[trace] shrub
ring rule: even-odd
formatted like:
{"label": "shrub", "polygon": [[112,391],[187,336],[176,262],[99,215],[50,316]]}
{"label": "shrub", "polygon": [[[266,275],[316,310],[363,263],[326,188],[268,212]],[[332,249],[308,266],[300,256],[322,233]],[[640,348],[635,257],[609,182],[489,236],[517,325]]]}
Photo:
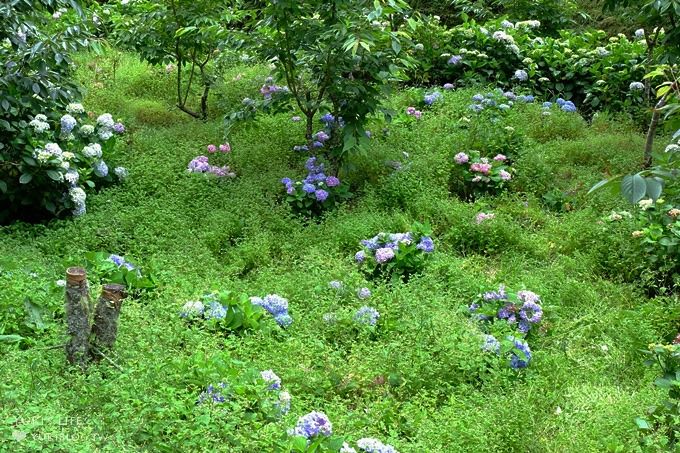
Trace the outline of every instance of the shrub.
{"label": "shrub", "polygon": [[307,161],[305,166],[308,171],[307,177],[301,181],[294,181],[287,177],[281,180],[286,192],[285,200],[297,214],[301,214],[309,217],[319,215],[323,212],[334,207],[338,203],[349,199],[352,195],[347,184],[343,183],[338,177],[325,175],[324,163],[318,163],[317,157],[310,157]]}
{"label": "shrub", "polygon": [[434,243],[431,237],[431,228],[427,225],[415,223],[409,233],[380,233],[372,238],[360,241],[364,248],[355,254],[355,259],[364,273],[373,278],[383,277],[395,280],[399,278],[408,280],[411,275],[421,272],[434,249]]}
{"label": "shrub", "polygon": [[[34,144],[31,139],[34,134],[29,122],[38,114],[48,115],[63,109],[80,95],[79,87],[72,78],[72,63],[71,54],[90,45],[88,29],[90,22],[85,16],[78,1],[51,0],[2,2],[0,9],[0,59],[3,63],[3,70],[0,74],[0,109],[2,116],[0,123],[0,203],[11,208],[0,212],[0,223],[8,222],[16,216],[27,217],[34,219],[57,213],[72,206],[71,201],[58,186],[62,171],[50,170],[51,177],[42,169],[35,175],[38,166],[33,158]],[[29,204],[36,208],[29,213],[24,209]]]}
{"label": "shrub", "polygon": [[524,290],[516,292],[508,292],[502,284],[497,291],[488,291],[478,295],[475,301],[468,307],[472,317],[482,322],[487,322],[491,323],[505,321],[508,325],[517,330],[519,335],[524,336],[528,335],[534,328],[538,328],[543,318],[543,310],[540,297],[531,291]]}
{"label": "shrub", "polygon": [[203,295],[198,301],[185,302],[179,316],[191,322],[200,320],[216,330],[239,333],[251,330],[261,330],[266,323],[265,318],[266,313],[262,306],[254,302],[245,294],[237,294],[230,291],[222,291]]}
{"label": "shrub", "polygon": [[113,117],[107,113],[98,116],[96,121],[90,121],[82,104],[69,104],[62,116],[54,112],[37,113],[23,131],[24,146],[13,150],[6,158],[7,169],[10,185],[0,180],[0,188],[3,192],[2,198],[11,203],[10,215],[22,215],[21,210],[27,206],[39,207],[38,213],[48,212],[58,216],[69,210],[75,217],[86,213],[86,190],[117,180],[122,181],[129,175],[125,167],[117,167],[111,170],[104,159],[115,149],[116,136],[125,132],[124,124],[114,122]]}
{"label": "shrub", "polygon": [[85,255],[87,270],[102,284],[113,283],[125,285],[128,289],[138,293],[143,290],[152,289],[156,287],[156,283],[155,279],[151,273],[143,269],[128,261],[122,256],[105,252],[90,252]]}
{"label": "shrub", "polygon": [[513,169],[506,163],[508,159],[505,155],[498,154],[491,159],[485,157],[481,157],[479,151],[473,151],[468,154],[464,152],[457,153],[454,157],[454,163],[451,180],[452,180],[452,190],[458,194],[461,198],[466,199],[473,200],[477,197],[484,195],[494,195],[500,193],[507,185],[512,178]]}

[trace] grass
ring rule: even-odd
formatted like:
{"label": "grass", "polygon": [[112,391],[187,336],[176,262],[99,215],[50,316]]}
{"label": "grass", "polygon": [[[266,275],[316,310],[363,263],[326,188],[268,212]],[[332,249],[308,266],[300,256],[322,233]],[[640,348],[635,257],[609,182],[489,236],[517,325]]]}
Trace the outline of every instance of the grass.
{"label": "grass", "polygon": [[[0,446],[18,451],[274,451],[274,444],[301,415],[316,409],[329,415],[336,433],[352,439],[375,436],[405,452],[496,452],[633,451],[638,444],[634,418],[661,397],[653,387],[654,372],[643,367],[640,351],[652,342],[673,338],[680,309],[668,298],[649,299],[622,270],[629,267],[617,250],[627,246],[629,231],[600,222],[620,201],[604,193],[588,198],[584,192],[605,174],[615,174],[636,167],[644,138],[629,125],[602,116],[589,124],[576,115],[557,113],[545,118],[537,105],[513,109],[505,121],[525,138],[516,166],[519,174],[512,192],[467,204],[448,194],[449,161],[470,135],[460,124],[473,90],[453,91],[418,124],[390,129],[390,135],[376,134],[367,155],[355,158],[356,198],[316,223],[303,224],[279,201],[280,177],[301,174],[304,157],[289,151],[303,136],[302,125],[290,122],[289,115],[263,116],[254,122],[237,125],[229,138],[238,178],[225,184],[186,174],[186,164],[212,142],[222,142],[220,113],[235,108],[245,96],[255,97],[266,69],[240,66],[230,71],[215,97],[215,109],[207,123],[193,120],[172,108],[172,78],[124,54],[115,79],[93,80],[92,68],[85,65],[78,72],[89,89],[85,105],[95,111],[110,111],[124,120],[130,132],[116,159],[131,170],[128,182],[88,196],[88,214],[81,219],[53,221],[47,225],[18,224],[4,228],[0,241],[0,281],[6,294],[1,297],[0,334],[22,318],[24,296],[44,308],[45,325],[24,347],[3,345],[0,373]],[[102,250],[120,254],[153,269],[159,283],[157,290],[124,304],[115,358],[123,372],[104,362],[83,375],[67,367],[62,350],[47,347],[64,342],[62,294],[54,284],[68,265],[81,262],[85,252]],[[481,288],[492,288],[501,283],[520,290],[523,286],[541,295],[549,309],[549,330],[531,343],[535,356],[529,368],[519,374],[499,365],[491,369],[479,350],[480,332],[465,314],[465,307]],[[294,324],[285,334],[226,337],[187,327],[177,314],[184,302],[212,289],[230,289],[254,295],[277,293],[289,298]],[[209,383],[232,358],[256,369],[274,369],[293,396],[292,411],[278,423],[244,420],[241,408],[219,413],[195,406],[197,382]],[[351,261],[359,240],[381,231],[405,231],[413,221],[430,221],[438,249],[425,272],[405,285],[388,286],[365,281]],[[332,338],[321,319],[328,310],[354,310],[364,303],[352,298],[337,300],[326,286],[336,278],[353,288],[367,285],[374,292],[370,302],[388,322],[378,337]],[[554,188],[573,194],[575,210],[552,213],[541,204],[541,195]],[[404,109],[417,94],[406,89],[389,100],[395,108]],[[403,159],[402,152],[410,153],[408,170],[393,173],[384,162]],[[473,225],[476,212],[493,210],[498,217],[485,226]],[[21,442],[12,437],[17,430],[27,435]]]}

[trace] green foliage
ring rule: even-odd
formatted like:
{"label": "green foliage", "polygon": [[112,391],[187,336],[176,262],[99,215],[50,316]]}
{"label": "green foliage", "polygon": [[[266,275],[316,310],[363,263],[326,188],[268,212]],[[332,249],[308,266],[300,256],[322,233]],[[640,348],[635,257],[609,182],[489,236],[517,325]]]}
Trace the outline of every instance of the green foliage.
{"label": "green foliage", "polygon": [[122,257],[105,252],[90,252],[85,254],[85,263],[91,280],[95,280],[102,285],[111,283],[125,285],[131,293],[138,296],[142,291],[153,290],[156,286],[156,281],[152,273],[145,269],[140,268],[132,263],[127,261]]}
{"label": "green foliage", "polygon": [[[332,124],[331,139],[325,151],[330,160],[339,167],[343,163],[348,152],[367,145],[365,127],[370,115],[378,113],[390,83],[400,77],[400,69],[410,63],[403,49],[409,41],[408,30],[393,31],[395,22],[405,17],[407,4],[401,0],[380,1],[350,0],[329,3],[319,0],[300,2],[292,0],[269,2],[262,12],[263,19],[257,24],[260,51],[267,60],[275,62],[277,81],[287,87],[295,103],[306,119],[305,137],[309,148],[313,146],[314,118],[319,111],[329,111],[338,120]],[[416,24],[409,19],[411,30]]]}
{"label": "green foliage", "polygon": [[651,344],[645,354],[650,358],[644,362],[647,366],[658,365],[662,374],[653,382],[658,388],[667,393],[668,397],[662,404],[649,408],[645,416],[636,418],[635,421],[639,429],[641,445],[648,448],[654,447],[669,451],[674,451],[680,439],[680,344],[667,345],[657,344]]}
{"label": "green foliage", "polygon": [[[195,321],[201,324],[205,322],[211,329],[228,333],[240,333],[258,330],[267,330],[267,326],[271,321],[266,315],[266,311],[261,307],[252,303],[249,296],[244,293],[239,294],[231,291],[221,291],[203,295],[199,303],[192,301],[185,304],[181,316],[190,321]],[[204,318],[203,322],[200,318]]]}
{"label": "green foliage", "polygon": [[[25,207],[30,205],[36,207],[33,218],[54,214],[66,207],[59,199],[64,191],[58,189],[59,171],[50,170],[49,175],[43,168],[39,172],[31,154],[36,143],[28,123],[39,113],[50,115],[61,110],[80,95],[79,87],[72,78],[72,53],[91,45],[88,29],[91,24],[78,1],[46,0],[35,1],[16,0],[0,4],[0,60],[4,63],[0,74],[0,110],[2,114],[0,121],[0,203],[13,206],[11,210],[0,211],[0,223],[5,223],[13,219],[18,213],[27,214]],[[58,20],[52,19],[51,15],[60,12]],[[62,14],[60,10],[66,8],[67,12]]]}

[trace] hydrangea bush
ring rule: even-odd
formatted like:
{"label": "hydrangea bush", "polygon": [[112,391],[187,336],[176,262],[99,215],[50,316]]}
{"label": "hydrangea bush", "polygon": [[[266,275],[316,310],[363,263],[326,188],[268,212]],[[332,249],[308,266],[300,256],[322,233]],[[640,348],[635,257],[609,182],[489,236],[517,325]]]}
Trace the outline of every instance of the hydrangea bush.
{"label": "hydrangea bush", "polygon": [[463,199],[473,200],[477,197],[484,195],[496,195],[508,186],[513,177],[514,170],[509,164],[508,157],[502,154],[497,154],[493,158],[481,157],[480,151],[458,152],[453,159],[454,163],[451,176],[451,189]]}
{"label": "hydrangea bush", "polygon": [[348,185],[342,182],[338,177],[326,174],[324,164],[319,162],[316,157],[310,157],[305,164],[308,174],[302,181],[295,181],[287,177],[281,180],[285,190],[285,200],[290,205],[294,212],[310,217],[319,215],[323,212],[334,207],[338,203],[349,199],[351,195]]}
{"label": "hydrangea bush", "polygon": [[132,294],[135,295],[142,291],[152,289],[156,287],[156,280],[151,272],[136,265],[122,256],[105,252],[91,252],[85,254],[86,266],[90,274],[90,279],[98,279],[101,284],[113,283],[125,285]]}
{"label": "hydrangea bush", "polygon": [[407,280],[412,275],[422,271],[435,248],[431,235],[431,227],[416,222],[409,233],[387,233],[381,232],[372,238],[361,241],[362,249],[355,254],[355,260],[365,274],[373,279],[378,277],[395,279],[400,278]]}
{"label": "hydrangea bush", "polygon": [[22,148],[19,161],[9,167],[10,184],[0,180],[0,201],[4,200],[18,210],[30,205],[33,212],[45,211],[57,216],[69,212],[74,216],[80,216],[86,213],[87,191],[111,182],[124,180],[129,172],[123,167],[113,167],[106,161],[115,149],[116,138],[125,132],[124,124],[115,121],[110,113],[105,113],[95,117],[94,113],[87,114],[83,105],[72,102],[61,115],[37,113],[29,122],[25,130],[26,145]]}
{"label": "hydrangea bush", "polygon": [[485,334],[481,346],[482,352],[493,353],[506,359],[509,366],[514,369],[520,369],[528,367],[532,357],[531,349],[526,341],[508,334],[501,342],[494,336],[490,334]]}
{"label": "hydrangea bush", "polygon": [[502,284],[497,291],[488,291],[478,296],[476,301],[469,306],[469,312],[474,319],[488,323],[503,322],[515,329],[523,336],[539,328],[543,319],[543,310],[540,296],[528,290],[523,290],[516,292],[508,292]]}
{"label": "hydrangea bush", "polygon": [[203,295],[200,299],[186,302],[180,312],[180,317],[190,322],[206,325],[227,332],[239,333],[251,330],[261,330],[267,328],[266,312],[261,305],[252,302],[246,294],[239,294],[229,291],[221,291]]}

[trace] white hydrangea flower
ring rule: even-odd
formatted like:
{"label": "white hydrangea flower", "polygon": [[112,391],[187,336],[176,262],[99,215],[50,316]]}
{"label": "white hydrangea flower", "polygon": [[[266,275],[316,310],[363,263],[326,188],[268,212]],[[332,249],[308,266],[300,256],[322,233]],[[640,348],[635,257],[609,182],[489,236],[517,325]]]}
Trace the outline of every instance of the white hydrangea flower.
{"label": "white hydrangea flower", "polygon": [[101,129],[98,134],[101,140],[106,141],[110,139],[113,135],[113,133],[111,130],[107,129]]}
{"label": "white hydrangea flower", "polygon": [[70,160],[74,158],[75,156],[75,154],[71,152],[63,152],[62,157],[65,160]]}
{"label": "white hydrangea flower", "polygon": [[127,178],[129,174],[127,169],[119,166],[114,168],[114,174],[121,180],[123,180]]}
{"label": "white hydrangea flower", "polygon": [[82,104],[78,103],[71,103],[66,107],[66,111],[71,114],[82,114],[86,111],[85,110]]}
{"label": "white hydrangea flower", "polygon": [[71,198],[71,199],[76,205],[85,204],[86,198],[86,194],[84,190],[82,188],[78,187],[74,187],[69,190],[69,194]]}
{"label": "white hydrangea flower", "polygon": [[668,153],[676,152],[680,151],[680,146],[675,144],[670,144],[665,148],[665,152]]}
{"label": "white hydrangea flower", "polygon": [[90,144],[86,146],[83,150],[83,155],[84,155],[89,158],[98,158],[102,157],[102,152],[101,145],[97,143],[90,143]]}
{"label": "white hydrangea flower", "polygon": [[643,210],[646,210],[653,206],[654,202],[653,203],[652,199],[644,199],[638,202],[638,206]]}
{"label": "white hydrangea flower", "polygon": [[104,113],[97,118],[97,124],[105,128],[109,128],[109,129],[113,128],[113,127],[115,123],[113,119],[111,114],[107,113]]}
{"label": "white hydrangea flower", "polygon": [[81,135],[88,136],[93,134],[95,130],[94,126],[90,125],[83,125],[79,130],[79,132]]}
{"label": "white hydrangea flower", "polygon": [[65,181],[72,185],[74,185],[78,182],[79,178],[79,173],[75,170],[70,168],[64,176]]}

